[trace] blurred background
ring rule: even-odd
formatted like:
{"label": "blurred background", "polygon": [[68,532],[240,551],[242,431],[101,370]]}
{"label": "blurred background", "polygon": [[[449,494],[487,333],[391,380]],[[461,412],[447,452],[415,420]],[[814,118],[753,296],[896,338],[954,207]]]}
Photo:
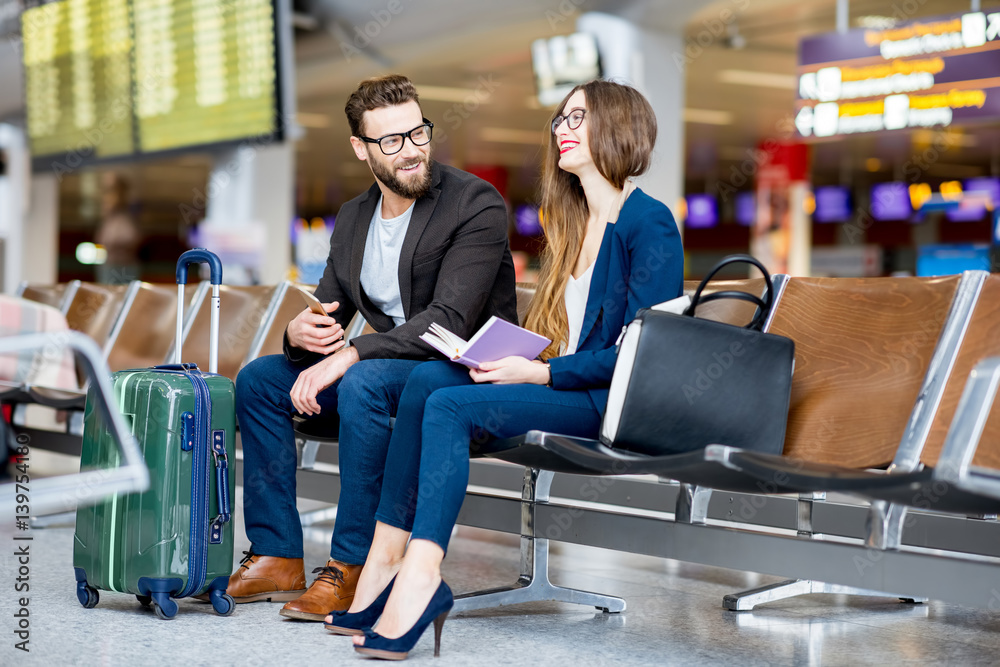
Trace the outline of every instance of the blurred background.
{"label": "blurred background", "polygon": [[571,86],[599,75],[633,83],[647,95],[658,115],[659,135],[653,167],[638,183],[670,206],[683,229],[687,278],[698,278],[727,253],[752,251],[775,272],[824,276],[929,275],[996,266],[1000,188],[1000,9],[950,0],[508,0],[500,4],[486,0],[61,0],[51,2],[0,0],[0,233],[3,291],[12,293],[19,283],[172,281],[175,258],[187,247],[203,245],[224,256],[227,284],[272,284],[286,279],[317,282],[339,206],[372,185],[371,172],[351,152],[343,106],[361,78],[384,73],[404,73],[417,84],[425,114],[435,124],[434,157],[491,181],[507,200],[520,280],[533,280],[540,244],[538,201],[540,150],[553,107]]}

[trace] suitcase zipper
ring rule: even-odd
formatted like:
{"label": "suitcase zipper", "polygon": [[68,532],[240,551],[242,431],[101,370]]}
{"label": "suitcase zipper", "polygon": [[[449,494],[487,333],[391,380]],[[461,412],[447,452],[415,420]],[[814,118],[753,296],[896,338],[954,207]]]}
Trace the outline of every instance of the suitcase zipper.
{"label": "suitcase zipper", "polygon": [[204,586],[208,570],[208,494],[211,489],[208,468],[209,445],[208,440],[212,424],[212,398],[208,385],[197,366],[185,364],[153,366],[156,371],[187,377],[194,389],[194,448],[191,453],[192,458],[191,481],[191,535],[188,547],[188,571],[187,582],[179,592],[170,595],[176,599],[193,595]]}
{"label": "suitcase zipper", "polygon": [[184,376],[192,383],[195,404],[194,415],[194,447],[192,453],[192,479],[191,516],[187,582],[180,592],[172,593],[171,597],[180,598],[192,595],[203,587],[207,573],[208,529],[208,500],[210,489],[210,483],[208,469],[209,445],[208,441],[211,423],[211,400],[208,386],[197,367],[190,369],[177,365],[154,367],[157,371]]}
{"label": "suitcase zipper", "polygon": [[208,468],[208,443],[211,421],[211,406],[210,393],[204,379],[198,371],[184,373],[190,380],[195,390],[195,430],[197,435],[193,455],[192,486],[192,509],[191,538],[189,550],[189,568],[187,584],[175,597],[184,597],[192,595],[203,587],[207,571],[208,531],[208,502],[210,487]]}

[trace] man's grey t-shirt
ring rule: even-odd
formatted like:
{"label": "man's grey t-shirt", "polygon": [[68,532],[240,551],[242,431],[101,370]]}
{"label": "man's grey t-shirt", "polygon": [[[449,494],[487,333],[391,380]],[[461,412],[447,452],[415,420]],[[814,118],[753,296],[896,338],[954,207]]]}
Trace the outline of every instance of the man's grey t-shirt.
{"label": "man's grey t-shirt", "polygon": [[400,216],[390,219],[381,218],[382,197],[380,197],[369,227],[360,275],[361,286],[367,296],[380,311],[392,318],[396,327],[406,322],[401,301],[398,274],[399,260],[404,239],[414,208],[413,204]]}

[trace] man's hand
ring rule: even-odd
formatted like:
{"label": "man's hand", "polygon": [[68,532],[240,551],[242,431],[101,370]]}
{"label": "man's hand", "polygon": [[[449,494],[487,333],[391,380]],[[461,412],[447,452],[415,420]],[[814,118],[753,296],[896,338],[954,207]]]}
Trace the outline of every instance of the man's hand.
{"label": "man's hand", "polygon": [[316,398],[319,393],[329,387],[342,377],[348,368],[359,360],[356,348],[350,347],[324,359],[300,373],[290,392],[290,396],[295,410],[301,414],[311,416],[319,414],[321,410]]}
{"label": "man's hand", "polygon": [[470,369],[470,377],[477,383],[490,383],[504,384],[523,383],[544,385],[549,381],[550,373],[548,365],[541,362],[529,360],[519,356],[511,356],[492,362],[484,362],[480,364],[480,370]]}
{"label": "man's hand", "polygon": [[[306,308],[290,322],[287,328],[288,341],[291,346],[303,349],[312,352],[327,355],[340,349],[344,344],[343,337],[344,333],[342,328],[333,317],[319,315]],[[337,310],[340,302],[322,303],[325,310],[329,313]]]}

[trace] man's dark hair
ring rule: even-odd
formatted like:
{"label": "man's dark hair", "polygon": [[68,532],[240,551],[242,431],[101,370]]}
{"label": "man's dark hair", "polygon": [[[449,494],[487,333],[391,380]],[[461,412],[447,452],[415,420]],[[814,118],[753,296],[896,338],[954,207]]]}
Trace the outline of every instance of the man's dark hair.
{"label": "man's dark hair", "polygon": [[361,82],[356,90],[350,97],[345,107],[347,117],[352,135],[358,137],[364,136],[363,117],[364,112],[384,107],[400,105],[410,101],[415,101],[419,106],[419,101],[416,88],[408,78],[402,75],[392,74],[367,79]]}

